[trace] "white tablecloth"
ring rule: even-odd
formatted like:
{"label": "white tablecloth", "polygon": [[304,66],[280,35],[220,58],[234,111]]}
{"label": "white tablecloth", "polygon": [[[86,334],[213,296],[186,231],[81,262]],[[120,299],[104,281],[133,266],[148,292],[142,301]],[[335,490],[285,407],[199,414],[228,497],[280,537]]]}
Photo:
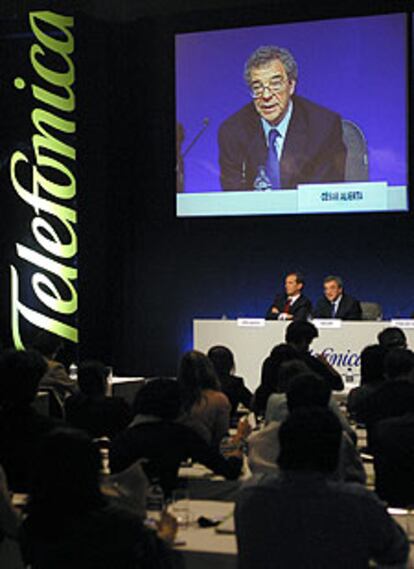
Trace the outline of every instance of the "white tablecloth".
{"label": "white tablecloth", "polygon": [[[242,322],[227,320],[193,320],[194,348],[206,352],[211,346],[220,344],[229,347],[235,355],[236,367],[236,374],[242,376],[250,389],[255,390],[259,384],[262,361],[267,357],[274,346],[285,341],[285,330],[289,323],[285,322],[270,321],[249,325]],[[343,375],[350,367],[354,374],[354,388],[359,382],[359,358],[361,350],[366,346],[377,342],[377,336],[380,331],[392,324],[388,322],[346,322],[336,321],[337,328],[319,328],[319,338],[314,340],[311,347],[315,352],[324,354],[328,361]],[[407,336],[409,344],[414,348],[414,328],[408,328],[404,330]]]}
{"label": "white tablecloth", "polygon": [[237,551],[235,534],[225,535],[217,533],[215,527],[205,528],[199,527],[197,520],[201,515],[207,518],[224,519],[231,515],[234,509],[234,503],[220,501],[190,500],[190,516],[191,522],[187,529],[179,529],[177,537],[178,542],[182,541],[186,544],[177,546],[177,549],[183,553],[185,560],[187,569],[236,569],[237,565]]}

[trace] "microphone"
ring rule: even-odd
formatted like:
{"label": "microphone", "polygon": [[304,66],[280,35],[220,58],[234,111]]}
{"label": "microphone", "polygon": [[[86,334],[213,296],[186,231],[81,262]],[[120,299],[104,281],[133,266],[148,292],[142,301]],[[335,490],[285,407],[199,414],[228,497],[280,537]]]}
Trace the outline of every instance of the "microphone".
{"label": "microphone", "polygon": [[210,123],[210,119],[209,117],[205,117],[202,122],[203,122],[203,126],[202,127],[190,143],[182,155],[183,158],[188,154],[191,149],[203,134],[209,125]]}

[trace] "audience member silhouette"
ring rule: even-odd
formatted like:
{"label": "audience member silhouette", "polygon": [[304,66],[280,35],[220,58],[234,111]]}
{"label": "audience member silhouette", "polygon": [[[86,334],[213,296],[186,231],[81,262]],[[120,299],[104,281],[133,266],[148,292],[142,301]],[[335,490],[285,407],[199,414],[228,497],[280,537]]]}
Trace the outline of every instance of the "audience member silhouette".
{"label": "audience member silhouette", "polygon": [[56,359],[63,346],[62,339],[58,336],[42,330],[35,338],[32,344],[32,348],[40,352],[45,359],[47,364],[47,370],[40,382],[40,387],[54,390],[62,406],[66,398],[77,391],[77,387],[76,382],[70,379],[64,365]]}
{"label": "audience member silhouette", "polygon": [[363,422],[363,417],[360,412],[363,408],[365,400],[385,381],[384,368],[384,362],[388,352],[382,345],[371,345],[364,348],[361,353],[360,365],[361,381],[360,386],[353,388],[350,392],[347,399],[347,404],[348,410],[352,418],[361,423]]}
{"label": "audience member silhouette", "polygon": [[180,390],[182,406],[182,414],[181,421],[194,429],[210,444],[218,446],[223,436],[227,434],[229,428],[231,405],[226,395],[221,391],[220,382],[214,368],[213,364],[207,356],[199,351],[194,350],[188,352],[182,357],[179,367],[177,380]]}
{"label": "audience member silhouette", "polygon": [[298,359],[298,353],[295,348],[287,344],[281,344],[276,346],[272,349],[270,354],[264,361],[262,365],[261,376],[261,382],[254,395],[253,406],[255,413],[260,416],[264,415],[269,397],[274,393],[282,393],[282,388],[279,377],[282,364]]}
{"label": "audience member silhouette", "polygon": [[342,434],[340,423],[333,413],[326,409],[309,408],[295,410],[282,425],[279,432],[280,452],[278,461],[281,471],[278,475],[263,474],[252,477],[241,490],[236,502],[235,519],[240,569],[274,569],[276,565],[280,569],[300,568],[305,569],[343,569],[368,567],[369,559],[385,565],[405,563],[409,552],[408,540],[402,529],[391,518],[382,502],[362,485],[332,481],[329,477],[336,470]]}
{"label": "audience member silhouette", "polygon": [[[286,397],[287,413],[283,420],[297,409],[302,408],[314,407],[327,408],[331,401],[331,392],[327,383],[315,374],[308,371],[292,377],[288,385]],[[277,460],[279,453],[279,441],[278,436],[281,422],[273,420],[266,425],[264,429],[252,434],[248,441],[249,455],[249,464],[252,471],[257,472],[278,472]],[[347,431],[347,427],[340,424],[343,429],[338,467],[332,475],[337,479],[364,483],[366,478],[364,468],[360,457],[350,436]],[[335,411],[340,414],[339,410]]]}
{"label": "audience member silhouette", "polygon": [[372,446],[374,457],[375,487],[377,494],[391,506],[400,507],[414,507],[414,411],[399,417],[394,417],[377,422],[373,428],[372,437]]}
{"label": "audience member silhouette", "polygon": [[372,443],[372,434],[375,423],[384,419],[401,416],[407,413],[414,412],[414,382],[411,377],[414,372],[414,353],[408,349],[399,348],[389,351],[384,360],[384,372],[386,380],[379,385],[371,394],[364,399],[359,408],[359,415],[361,419],[365,424],[367,429],[367,438],[369,451],[373,452]]}
{"label": "audience member silhouette", "polygon": [[47,365],[43,357],[36,351],[23,351],[7,350],[0,355],[0,462],[5,470],[10,488],[15,492],[26,492],[29,486],[30,474],[34,459],[33,455],[35,447],[41,437],[60,424],[57,420],[40,414],[31,405],[35,398],[40,381],[47,369]]}
{"label": "audience member silhouette", "polygon": [[114,569],[132,569],[152,567],[163,561],[162,567],[172,567],[173,556],[168,546],[157,537],[156,533],[144,527],[139,516],[129,510],[121,508],[116,502],[105,497],[100,491],[100,455],[98,449],[84,432],[66,429],[55,431],[43,439],[38,448],[35,462],[28,514],[23,524],[22,547],[25,560],[35,569]]}
{"label": "audience member silhouette", "polygon": [[139,459],[144,459],[143,467],[150,481],[158,480],[168,496],[178,483],[177,477],[180,463],[190,457],[196,462],[200,462],[215,472],[231,479],[235,479],[240,475],[242,463],[241,459],[242,454],[239,450],[227,459],[220,454],[217,449],[211,446],[195,431],[186,425],[176,422],[181,402],[178,384],[176,380],[159,378],[148,381],[144,387],[138,392],[134,404],[135,417],[128,429],[119,435],[112,443],[110,454],[112,471],[117,472],[125,469]]}
{"label": "audience member silhouette", "polygon": [[310,353],[310,346],[312,342],[319,334],[317,329],[311,322],[293,322],[287,327],[285,337],[286,342],[297,350],[298,356],[308,367],[312,371],[320,376],[327,381],[331,389],[339,391],[343,390],[344,386],[341,375],[328,363],[324,357],[320,356],[315,356]]}
{"label": "audience member silhouette", "polygon": [[233,420],[237,418],[237,408],[240,403],[248,409],[251,409],[252,392],[244,385],[244,378],[234,375],[235,365],[233,353],[227,347],[218,345],[210,348],[207,355],[212,362],[219,379],[223,393],[228,397],[231,405],[231,416]]}
{"label": "audience member silhouette", "polygon": [[270,394],[267,402],[265,414],[265,422],[266,424],[272,421],[277,421],[281,422],[287,418],[288,412],[286,393],[291,380],[298,375],[310,372],[310,370],[306,364],[302,361],[297,359],[284,362],[280,365],[277,384],[277,392]]}
{"label": "audience member silhouette", "polygon": [[398,348],[407,348],[407,339],[405,334],[403,330],[397,327],[387,327],[379,333],[377,337],[379,345],[387,350]]}
{"label": "audience member silhouette", "polygon": [[67,421],[74,427],[86,430],[92,436],[96,438],[105,436],[112,438],[127,427],[132,418],[131,408],[122,398],[108,396],[108,370],[103,364],[97,361],[85,361],[78,368],[78,381],[80,392],[67,399],[65,405]]}

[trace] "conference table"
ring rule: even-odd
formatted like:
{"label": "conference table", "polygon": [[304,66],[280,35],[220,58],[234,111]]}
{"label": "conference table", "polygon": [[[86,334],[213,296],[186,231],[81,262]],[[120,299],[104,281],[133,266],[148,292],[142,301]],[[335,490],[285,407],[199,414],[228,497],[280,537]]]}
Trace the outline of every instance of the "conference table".
{"label": "conference table", "polygon": [[[237,569],[237,547],[233,518],[234,506],[233,502],[190,500],[190,522],[187,528],[179,528],[176,540],[176,549],[182,552],[186,565],[186,569]],[[414,569],[414,555],[412,549],[414,538],[414,514],[405,510],[389,509],[390,514],[405,530],[409,536],[411,545],[410,558],[406,569]],[[201,528],[197,522],[200,516],[216,521],[222,521],[217,527]],[[380,567],[372,563],[372,567]]]}
{"label": "conference table", "polygon": [[[197,319],[193,321],[193,344],[195,349],[205,352],[214,345],[223,345],[231,349],[235,356],[236,374],[243,377],[247,386],[254,392],[260,382],[260,374],[262,363],[274,346],[285,341],[285,331],[290,322],[268,321],[256,318],[240,318],[236,320],[227,320]],[[377,342],[377,335],[385,328],[391,326],[398,326],[404,330],[409,345],[414,346],[414,320],[371,321],[312,320],[318,330],[319,336],[313,342],[311,346],[312,352],[323,355],[336,370],[349,380],[345,386],[347,391],[360,384],[360,353],[364,347]]]}
{"label": "conference table", "polygon": [[[190,500],[190,522],[187,528],[179,528],[176,539],[176,549],[182,553],[186,564],[186,569],[237,569],[237,545],[232,526],[232,519],[234,508],[234,502],[199,500]],[[218,533],[220,527],[200,527],[198,520],[201,516],[216,522],[220,521],[229,526],[228,533]]]}

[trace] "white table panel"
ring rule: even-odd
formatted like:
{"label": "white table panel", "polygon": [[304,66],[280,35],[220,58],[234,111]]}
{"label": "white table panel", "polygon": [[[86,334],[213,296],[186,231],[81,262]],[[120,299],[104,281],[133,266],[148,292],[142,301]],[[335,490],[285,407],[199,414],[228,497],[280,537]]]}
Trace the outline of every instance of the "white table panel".
{"label": "white table panel", "polygon": [[[289,323],[274,321],[265,321],[263,325],[240,325],[234,320],[193,320],[194,348],[206,352],[211,347],[218,344],[226,346],[233,351],[236,363],[236,374],[242,376],[250,389],[255,390],[259,384],[261,367],[263,361],[269,354],[272,348],[278,344],[284,342],[285,330]],[[377,336],[380,331],[392,324],[388,322],[353,322],[348,321],[340,323],[340,328],[319,328],[319,338],[314,340],[311,347],[314,352],[324,354],[327,359],[341,374],[345,374],[348,368],[352,368],[355,378],[353,387],[359,383],[359,363],[361,350],[366,346],[377,342]],[[410,345],[414,345],[414,328],[408,328],[404,330]]]}

